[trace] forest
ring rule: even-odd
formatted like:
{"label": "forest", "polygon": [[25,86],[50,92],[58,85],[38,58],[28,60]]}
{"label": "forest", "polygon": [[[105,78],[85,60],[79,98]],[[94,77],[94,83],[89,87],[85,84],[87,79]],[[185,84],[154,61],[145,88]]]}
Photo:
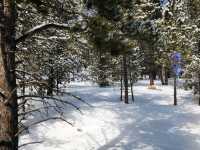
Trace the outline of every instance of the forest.
{"label": "forest", "polygon": [[200,39],[200,0],[195,0],[0,0],[0,150],[200,150]]}

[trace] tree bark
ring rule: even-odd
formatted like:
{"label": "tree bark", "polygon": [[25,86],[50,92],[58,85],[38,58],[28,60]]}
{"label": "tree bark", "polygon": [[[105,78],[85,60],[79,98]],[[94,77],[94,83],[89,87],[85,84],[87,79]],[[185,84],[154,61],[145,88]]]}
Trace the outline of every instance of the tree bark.
{"label": "tree bark", "polygon": [[[198,74],[198,78],[197,76],[198,80],[198,93],[199,103],[199,107],[200,105],[200,71]],[[197,54],[200,58],[200,39],[198,42],[198,49]]]}
{"label": "tree bark", "polygon": [[198,94],[199,102],[199,107],[200,105],[200,74],[198,74],[198,92],[199,96]]}
{"label": "tree bark", "polygon": [[125,100],[124,100],[127,105],[129,103],[128,98],[128,74],[127,61],[127,57],[124,53],[123,58],[123,68],[124,74],[123,72],[124,78],[124,84],[125,90],[125,94],[124,97],[125,95]]}
{"label": "tree bark", "polygon": [[16,48],[15,39],[15,21],[16,17],[15,6],[15,0],[3,0],[2,2],[1,0],[0,13],[3,16],[0,16],[1,22],[3,24],[3,28],[0,28],[0,90],[3,95],[0,99],[0,150],[17,150],[18,148],[18,138],[17,134],[18,130],[18,116],[17,93],[17,87],[16,83],[15,66],[15,52]]}
{"label": "tree bark", "polygon": [[150,80],[150,86],[153,86],[154,85],[154,81],[153,72],[150,72],[149,76]]}
{"label": "tree bark", "polygon": [[107,79],[107,69],[106,64],[107,66],[107,61],[105,57],[103,55],[101,51],[99,53],[99,62],[98,67],[99,71],[98,78],[98,83],[100,87],[104,87],[109,86],[109,83]]}
{"label": "tree bark", "polygon": [[160,76],[160,80],[162,85],[165,85],[164,79],[161,71]]}
{"label": "tree bark", "polygon": [[[21,91],[21,95],[25,95],[26,90],[25,85],[25,72],[23,72],[22,77],[23,75],[22,84]],[[23,99],[21,101],[23,102],[22,109],[23,114],[26,110],[25,106],[26,102],[25,104],[25,98],[21,98]],[[25,71],[25,66],[23,63],[23,71]],[[25,119],[25,115],[21,117],[23,118],[24,119]]]}
{"label": "tree bark", "polygon": [[168,85],[168,71],[166,67],[164,69],[165,82],[165,85]]}
{"label": "tree bark", "polygon": [[55,80],[54,77],[55,79],[54,74],[54,68],[51,66],[50,65],[49,71],[48,84],[47,90],[47,94],[48,96],[52,96],[53,95],[53,91],[55,84],[54,85]]}
{"label": "tree bark", "polygon": [[[121,70],[120,83],[120,92],[121,92],[120,96],[120,100],[123,101],[123,74]],[[121,67],[122,67],[122,66],[121,65]]]}
{"label": "tree bark", "polygon": [[56,88],[57,96],[59,93],[59,87],[60,79],[58,69],[57,67],[56,76]]}
{"label": "tree bark", "polygon": [[131,90],[131,97],[133,102],[134,102],[134,98],[133,87],[134,81],[131,69],[130,70],[131,66],[130,57],[129,59],[129,66],[128,64],[129,68],[129,77]]}
{"label": "tree bark", "polygon": [[160,78],[162,85],[165,85],[165,70],[163,65],[162,64],[160,74]]}
{"label": "tree bark", "polygon": [[132,101],[134,102],[135,101],[134,97],[133,88],[133,79],[131,73],[129,74],[130,76],[130,81],[131,91]]}

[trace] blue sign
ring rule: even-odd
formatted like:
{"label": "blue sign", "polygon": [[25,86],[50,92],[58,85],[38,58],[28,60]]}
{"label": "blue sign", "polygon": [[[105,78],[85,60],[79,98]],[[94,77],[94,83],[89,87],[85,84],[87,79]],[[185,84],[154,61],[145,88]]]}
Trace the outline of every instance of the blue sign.
{"label": "blue sign", "polygon": [[169,4],[169,0],[160,0],[160,4],[162,7],[168,5]]}
{"label": "blue sign", "polygon": [[179,76],[182,72],[181,65],[179,64],[173,64],[173,72],[177,75],[175,76]]}
{"label": "blue sign", "polygon": [[174,52],[171,57],[173,65],[173,67],[172,65],[173,71],[176,75],[177,76],[178,76],[182,73],[181,64],[180,66],[181,60],[181,53],[177,52]]}
{"label": "blue sign", "polygon": [[175,60],[178,62],[181,61],[181,54],[178,52],[176,52],[174,58],[175,56]]}
{"label": "blue sign", "polygon": [[173,62],[173,63],[177,63],[181,61],[181,53],[177,52],[174,52],[171,57],[171,58]]}

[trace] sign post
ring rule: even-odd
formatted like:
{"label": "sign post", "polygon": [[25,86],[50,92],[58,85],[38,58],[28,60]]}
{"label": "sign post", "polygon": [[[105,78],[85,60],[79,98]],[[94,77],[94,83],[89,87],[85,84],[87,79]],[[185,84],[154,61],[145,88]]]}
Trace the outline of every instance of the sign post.
{"label": "sign post", "polygon": [[177,84],[176,78],[177,80],[176,75],[174,75],[174,105],[177,105],[177,89],[176,86],[177,88],[176,82]]}
{"label": "sign post", "polygon": [[177,105],[177,76],[179,76],[181,72],[181,64],[180,66],[181,58],[181,54],[178,52],[174,52],[171,57],[172,61],[173,72],[174,76],[174,105]]}

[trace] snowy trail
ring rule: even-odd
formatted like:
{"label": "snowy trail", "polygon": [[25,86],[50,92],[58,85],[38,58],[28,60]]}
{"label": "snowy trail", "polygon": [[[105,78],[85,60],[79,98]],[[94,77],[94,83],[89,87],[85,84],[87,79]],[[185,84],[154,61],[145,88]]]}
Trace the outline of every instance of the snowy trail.
{"label": "snowy trail", "polygon": [[158,90],[153,90],[147,89],[147,81],[140,81],[134,88],[135,96],[136,100],[134,104],[130,104],[126,105],[119,101],[119,96],[120,92],[118,87],[108,88],[99,88],[95,86],[91,86],[79,85],[78,89],[76,84],[73,86],[77,88],[70,88],[70,91],[80,96],[94,106],[92,108],[78,102],[75,104],[79,105],[84,113],[84,116],[68,107],[65,113],[66,119],[74,121],[75,127],[72,127],[59,121],[53,121],[44,123],[40,126],[36,127],[31,130],[31,135],[26,135],[22,136],[21,141],[25,142],[32,141],[46,140],[42,144],[26,146],[26,147],[20,149],[27,150],[200,150],[200,107],[191,100],[191,92],[178,89],[178,106],[173,106],[173,86],[162,86],[157,83]]}

